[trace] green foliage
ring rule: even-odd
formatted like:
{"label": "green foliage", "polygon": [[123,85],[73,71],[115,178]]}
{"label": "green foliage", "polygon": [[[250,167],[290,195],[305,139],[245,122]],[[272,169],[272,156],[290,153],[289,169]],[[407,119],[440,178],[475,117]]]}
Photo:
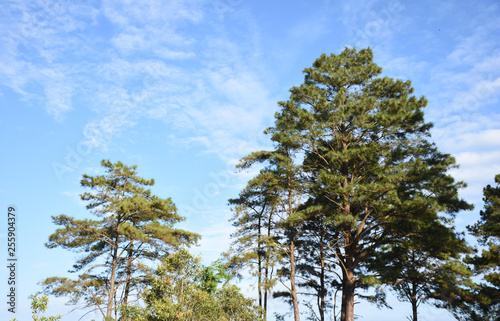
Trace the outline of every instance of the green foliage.
{"label": "green foliage", "polygon": [[281,104],[283,108],[277,119],[273,137],[288,137],[305,153],[304,168],[312,179],[309,192],[314,203],[321,205],[326,222],[332,222],[338,238],[332,246],[342,268],[343,299],[341,320],[352,320],[355,289],[376,285],[378,271],[368,268],[367,263],[371,257],[378,255],[377,250],[407,237],[419,230],[421,225],[438,221],[440,210],[452,213],[461,209],[468,209],[469,205],[457,198],[457,189],[463,187],[463,183],[455,183],[446,171],[454,166],[454,160],[451,156],[439,153],[434,145],[425,140],[432,125],[424,121],[422,109],[427,105],[426,99],[413,97],[412,82],[379,77],[382,69],[374,64],[371,50],[346,49],[339,55],[323,55],[313,63],[313,67],[305,69],[305,81],[301,86],[292,88],[290,100]]}
{"label": "green foliage", "polygon": [[50,248],[59,247],[82,254],[73,267],[73,273],[81,273],[76,280],[58,277],[48,278],[42,282],[46,292],[58,296],[70,296],[70,304],[75,304],[81,300],[85,301],[87,307],[93,307],[100,310],[103,317],[110,318],[113,313],[116,320],[118,313],[116,306],[127,305],[129,297],[135,291],[136,295],[144,286],[144,279],[148,270],[146,262],[156,261],[169,250],[194,243],[200,238],[197,234],[174,228],[174,224],[185,220],[178,214],[175,206],[170,198],[163,199],[152,194],[147,187],[154,185],[154,179],[147,180],[138,176],[136,172],[136,166],[127,166],[120,162],[114,163],[104,160],[100,164],[105,168],[106,174],[95,176],[83,175],[81,185],[92,190],[81,195],[82,200],[87,202],[87,207],[97,219],[76,219],[65,215],[53,216],[53,222],[61,227],[49,237],[49,242],[45,245]]}
{"label": "green foliage", "polygon": [[429,225],[421,224],[413,234],[378,251],[379,255],[373,259],[371,269],[379,271],[381,281],[390,286],[396,293],[400,300],[410,302],[412,306],[412,315],[411,320],[417,320],[417,309],[420,304],[428,301],[439,307],[448,307],[458,302],[463,294],[462,288],[473,285],[471,279],[472,273],[461,261],[461,255],[472,252],[465,242],[450,226],[446,226],[438,220],[433,222]]}
{"label": "green foliage", "polygon": [[267,312],[267,303],[270,296],[270,292],[277,280],[274,273],[274,268],[281,259],[278,243],[276,237],[277,206],[278,200],[277,194],[270,185],[273,180],[273,172],[266,170],[250,181],[247,187],[240,193],[239,198],[229,200],[230,205],[234,205],[232,221],[237,230],[231,236],[234,240],[230,250],[226,255],[230,258],[228,263],[234,273],[238,273],[241,269],[249,268],[251,275],[257,277],[258,303],[262,309],[265,320]]}
{"label": "green foliage", "polygon": [[329,248],[329,244],[334,244],[338,237],[335,233],[331,234],[333,230],[331,222],[325,222],[324,216],[322,215],[321,206],[314,206],[310,204],[305,204],[306,208],[303,212],[308,214],[308,218],[301,227],[301,233],[299,236],[298,248],[300,261],[297,265],[297,270],[299,277],[299,281],[298,285],[303,293],[307,296],[310,301],[305,304],[310,311],[311,320],[317,320],[321,321],[328,320],[327,311],[335,307],[332,300],[328,299],[333,294],[337,292],[340,288],[339,277],[333,272],[338,268],[335,256]]}
{"label": "green foliage", "polygon": [[496,187],[488,185],[483,189],[483,200],[485,204],[484,209],[480,213],[480,220],[475,224],[468,227],[469,231],[477,238],[479,242],[484,248],[479,256],[467,257],[466,262],[473,265],[475,272],[479,275],[483,276],[483,282],[474,287],[469,287],[468,295],[463,298],[460,305],[453,307],[455,316],[460,320],[474,320],[496,321],[500,320],[500,175],[496,175],[495,178]]}
{"label": "green foliage", "polygon": [[[63,317],[60,315],[56,316],[52,316],[46,317],[41,315],[47,310],[49,301],[48,297],[44,295],[44,296],[39,297],[36,295],[31,297],[32,301],[31,304],[32,316],[34,321],[56,321],[61,319]],[[15,321],[18,319],[14,319],[10,321]]]}
{"label": "green foliage", "polygon": [[[202,266],[199,257],[194,257],[184,249],[180,250],[165,257],[161,265],[150,278],[150,285],[143,295],[145,307],[134,306],[122,307],[123,318],[140,321],[157,321],[161,320],[182,321],[195,320],[199,321],[218,320],[246,320],[250,321],[259,320],[259,309],[254,306],[253,300],[244,297],[236,286],[227,284],[228,273],[218,261],[209,268]],[[222,286],[218,285],[224,282]]]}
{"label": "green foliage", "polygon": [[490,246],[493,243],[500,243],[500,173],[495,176],[495,183],[499,186],[495,187],[488,185],[483,189],[483,193],[484,197],[483,200],[485,203],[484,210],[480,211],[481,220],[474,225],[469,227],[469,230],[477,237],[481,244]]}
{"label": "green foliage", "polygon": [[200,289],[211,294],[216,292],[217,288],[220,283],[226,283],[232,278],[232,274],[227,270],[226,264],[224,264],[222,260],[217,260],[209,266],[202,268],[199,278],[200,285],[199,286]]}
{"label": "green foliage", "polygon": [[40,315],[45,312],[48,307],[48,303],[49,301],[48,297],[44,295],[44,296],[41,297],[35,296],[32,297],[31,307],[34,321],[55,321],[59,320],[63,317],[59,315],[58,316],[54,316],[46,317]]}
{"label": "green foliage", "polygon": [[[299,211],[299,207],[303,201],[305,187],[301,167],[294,164],[294,156],[296,152],[285,142],[276,142],[276,148],[272,151],[263,151],[255,152],[242,159],[238,167],[245,169],[257,163],[264,163],[265,167],[256,177],[249,182],[247,188],[240,193],[240,198],[229,202],[238,206],[234,209],[236,214],[234,221],[243,224],[235,235],[237,244],[241,247],[245,244],[251,244],[250,251],[246,250],[240,258],[244,261],[256,259],[259,295],[259,303],[264,309],[264,318],[266,310],[266,300],[268,293],[278,279],[288,290],[291,295],[295,321],[299,320],[299,311],[296,280],[296,257],[297,253],[296,244],[299,227],[304,219]],[[281,272],[276,273],[277,278],[273,276],[274,267],[278,262],[282,265]],[[284,275],[289,280],[289,284],[285,284]],[[262,301],[262,291],[265,296]]]}
{"label": "green foliage", "polygon": [[[440,212],[452,214],[463,209],[470,209],[470,205],[458,198],[457,190],[465,186],[447,174],[448,169],[456,167],[454,159],[449,155],[440,153],[434,144],[428,141],[432,124],[425,122],[423,109],[427,104],[425,97],[415,98],[411,82],[380,76],[382,69],[373,62],[373,52],[369,49],[346,49],[338,55],[321,55],[310,68],[304,69],[305,78],[303,84],[291,88],[289,101],[279,102],[281,108],[275,117],[275,125],[267,130],[276,148],[271,152],[255,152],[243,160],[242,168],[265,160],[269,165],[259,176],[268,177],[266,188],[282,196],[277,198],[284,206],[288,215],[277,226],[284,227],[291,245],[298,246],[297,238],[314,211],[319,224],[328,227],[329,240],[325,247],[331,252],[324,257],[336,257],[340,272],[342,295],[341,321],[354,319],[354,300],[357,288],[366,288],[381,283],[376,277],[380,271],[369,269],[370,259],[378,255],[380,250],[408,237],[425,226],[441,220]],[[294,278],[294,261],[290,260],[288,277]],[[379,295],[375,301],[382,302]]]}

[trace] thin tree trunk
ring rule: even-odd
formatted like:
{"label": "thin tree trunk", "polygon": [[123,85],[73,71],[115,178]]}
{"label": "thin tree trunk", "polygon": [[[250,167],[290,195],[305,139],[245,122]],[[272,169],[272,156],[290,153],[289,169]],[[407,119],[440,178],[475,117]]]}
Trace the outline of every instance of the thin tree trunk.
{"label": "thin tree trunk", "polygon": [[339,290],[338,288],[337,288],[334,293],[333,302],[334,300],[333,311],[333,319],[334,317],[333,321],[337,321],[337,294]]}
{"label": "thin tree trunk", "polygon": [[264,321],[268,320],[267,319],[267,307],[269,288],[270,284],[270,279],[271,277],[269,273],[270,258],[270,254],[271,248],[268,243],[270,239],[271,235],[271,231],[272,227],[271,228],[272,218],[272,212],[270,212],[268,220],[267,232],[266,251],[265,273],[265,285],[263,313],[263,317]]}
{"label": "thin tree trunk", "polygon": [[293,234],[290,243],[290,265],[291,263],[290,271],[291,293],[293,306],[294,316],[294,320],[296,321],[300,321],[299,309],[298,304],[297,292],[295,276],[296,273],[295,268],[295,245],[293,239]]}
{"label": "thin tree trunk", "polygon": [[[289,246],[290,254],[290,271],[291,293],[293,306],[294,316],[294,321],[300,321],[299,308],[298,303],[296,283],[295,277],[296,272],[295,268],[295,242],[294,244],[295,236],[295,227],[290,227],[290,248]],[[293,213],[293,194],[290,187],[290,177],[288,177],[288,216],[291,216]]]}
{"label": "thin tree trunk", "polygon": [[108,295],[108,300],[106,318],[111,318],[113,311],[113,302],[116,289],[115,288],[115,284],[116,272],[118,260],[118,251],[119,239],[118,230],[115,238],[115,242],[113,251],[112,256],[112,267],[110,279],[110,287]]}
{"label": "thin tree trunk", "polygon": [[267,300],[268,292],[267,287],[264,292],[263,313],[262,311],[263,315],[262,317],[264,321],[268,320],[267,319]]}
{"label": "thin tree trunk", "polygon": [[125,287],[124,294],[124,298],[123,305],[127,307],[128,302],[128,298],[130,293],[131,282],[132,272],[132,264],[133,258],[132,254],[133,252],[132,245],[131,243],[131,248],[129,251],[126,268],[126,274],[127,274]]}
{"label": "thin tree trunk", "polygon": [[258,238],[257,242],[258,242],[257,254],[258,260],[258,301],[259,307],[263,308],[262,295],[262,289],[263,285],[262,280],[262,244],[261,223],[261,216],[263,215],[259,215],[258,222]]}
{"label": "thin tree trunk", "polygon": [[117,294],[117,291],[115,291],[114,300],[114,304],[115,308],[114,311],[114,320],[118,320],[118,308],[117,310],[118,305],[117,296],[116,298]]}
{"label": "thin tree trunk", "polygon": [[413,298],[412,298],[411,302],[412,306],[412,321],[418,321],[417,310],[417,305],[418,307],[417,300]]}
{"label": "thin tree trunk", "polygon": [[[417,310],[418,306],[417,289],[417,284],[414,282],[412,282],[412,293],[411,297],[412,311],[412,321],[418,321]],[[416,252],[412,251],[412,255],[413,263],[415,260],[415,253]]]}
{"label": "thin tree trunk", "polygon": [[[417,321],[418,317],[417,315],[418,301],[418,291],[416,282],[412,282],[412,294],[411,298],[413,321]],[[416,254],[414,250],[412,250],[412,263],[415,264],[416,258]]]}
{"label": "thin tree trunk", "polygon": [[320,242],[320,253],[321,261],[320,282],[320,303],[319,307],[320,321],[325,321],[325,297],[326,293],[325,284],[325,265],[324,252],[322,240]]}

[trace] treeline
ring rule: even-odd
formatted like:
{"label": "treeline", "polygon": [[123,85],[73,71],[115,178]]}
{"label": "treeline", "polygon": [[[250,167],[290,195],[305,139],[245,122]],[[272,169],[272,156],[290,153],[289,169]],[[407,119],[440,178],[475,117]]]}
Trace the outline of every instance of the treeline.
{"label": "treeline", "polygon": [[184,220],[170,198],[164,199],[152,194],[148,187],[154,185],[154,180],[147,180],[137,175],[136,167],[103,160],[100,164],[105,168],[106,174],[95,176],[84,175],[80,185],[91,189],[80,196],[87,204],[87,209],[91,210],[95,218],[81,220],[65,215],[53,216],[53,222],[60,226],[45,245],[50,248],[63,248],[80,254],[71,272],[79,274],[76,279],[61,277],[49,277],[42,282],[45,294],[69,297],[69,304],[92,312],[96,311],[102,315],[103,320],[243,320],[250,321],[260,319],[261,312],[251,299],[245,298],[237,287],[228,283],[232,276],[222,259],[208,266],[201,265],[201,259],[189,253],[186,248],[195,244],[201,238],[198,234],[175,228],[175,224]]}
{"label": "treeline", "polygon": [[[78,220],[65,215],[53,217],[54,223],[61,227],[49,238],[48,248],[62,247],[82,254],[73,267],[78,279],[52,277],[43,281],[45,293],[69,297],[71,304],[97,309],[106,320],[266,320],[269,299],[280,298],[290,305],[294,319],[354,321],[356,297],[387,307],[386,290],[392,291],[411,306],[410,320],[417,321],[419,303],[427,302],[449,310],[459,320],[500,320],[500,238],[500,187],[487,186],[484,190],[485,207],[479,222],[467,228],[484,248],[479,255],[454,228],[453,219],[458,212],[473,209],[472,205],[459,198],[458,192],[466,183],[454,181],[447,171],[457,166],[453,157],[440,152],[430,137],[431,123],[425,122],[423,110],[427,99],[414,97],[411,82],[383,77],[370,49],[345,49],[340,55],[323,55],[304,71],[304,84],[291,88],[289,101],[280,102],[274,126],[266,130],[274,146],[272,150],[254,152],[241,160],[239,167],[242,171],[257,165],[260,170],[238,197],[229,201],[234,213],[232,221],[236,229],[231,247],[222,259],[206,267],[185,249],[201,237],[194,233],[175,228],[175,224],[183,220],[172,201],[153,196],[148,188],[155,183],[137,176],[136,167],[103,161],[105,176],[83,176],[82,185],[92,190],[81,196],[97,219]],[[258,299],[256,303],[245,297],[230,282],[232,277],[250,272],[255,279]]]}
{"label": "treeline", "polygon": [[[454,228],[453,219],[457,211],[472,210],[473,206],[458,197],[458,190],[466,186],[464,182],[457,182],[446,172],[457,166],[453,157],[440,152],[430,138],[431,124],[424,121],[423,109],[427,104],[427,99],[414,97],[411,82],[381,77],[381,68],[374,63],[371,49],[346,49],[339,55],[323,55],[304,71],[304,84],[291,88],[289,101],[279,102],[281,109],[275,114],[275,126],[266,130],[275,146],[273,150],[255,152],[243,159],[239,166],[243,170],[258,164],[261,169],[237,198],[229,201],[234,207],[233,223],[237,230],[232,250],[231,264],[251,267],[257,278],[259,303],[266,317],[267,303],[271,293],[290,303],[295,321],[300,320],[301,311],[312,320],[354,321],[355,296],[361,297],[381,306],[387,306],[384,289],[392,290],[401,299],[411,303],[411,321],[418,321],[418,306],[425,301],[449,309],[458,320],[500,320],[499,244],[500,230],[500,189],[489,186],[485,189],[485,211],[481,211],[481,221],[467,229],[487,248],[475,257],[472,248]],[[474,276],[484,276],[485,284],[474,284]],[[286,292],[272,292],[278,282]],[[334,304],[338,293],[340,297],[340,308]],[[303,304],[298,299],[310,296]]]}

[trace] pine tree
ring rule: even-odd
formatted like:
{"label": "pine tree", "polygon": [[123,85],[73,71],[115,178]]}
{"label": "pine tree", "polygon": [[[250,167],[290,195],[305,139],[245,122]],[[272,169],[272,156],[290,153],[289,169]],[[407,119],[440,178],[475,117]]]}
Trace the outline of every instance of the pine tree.
{"label": "pine tree", "polygon": [[[426,99],[413,96],[412,82],[379,77],[382,70],[373,61],[373,52],[369,49],[346,49],[340,54],[323,55],[314,62],[313,66],[304,70],[305,79],[302,85],[290,89],[291,95],[288,101],[279,103],[281,109],[276,115],[275,126],[267,131],[272,134],[272,140],[291,149],[290,154],[298,157],[290,163],[303,161],[302,169],[306,177],[313,177],[307,192],[310,198],[327,200],[329,211],[324,213],[325,221],[332,222],[339,239],[330,245],[341,267],[342,281],[342,298],[341,321],[350,321],[354,320],[354,308],[356,289],[377,283],[375,275],[364,268],[366,260],[375,254],[377,249],[410,235],[422,222],[431,222],[439,219],[438,213],[442,211],[458,210],[467,208],[468,204],[458,199],[456,190],[464,185],[456,182],[445,172],[456,165],[451,156],[438,153],[434,145],[426,140],[430,135],[431,124],[424,121],[422,109],[427,105]],[[299,222],[302,211],[296,211],[294,221]]]}
{"label": "pine tree", "polygon": [[[304,204],[307,214],[307,218],[301,228],[298,246],[301,260],[297,267],[298,274],[302,280],[299,283],[300,288],[307,290],[304,294],[313,298],[306,304],[311,308],[311,313],[315,316],[315,320],[323,321],[327,320],[327,311],[333,307],[332,302],[328,300],[329,295],[339,290],[338,285],[340,280],[338,278],[336,259],[329,247],[338,239],[338,235],[331,233],[335,232],[330,223],[325,221],[325,217],[321,212],[321,207],[310,204]],[[314,306],[311,302],[315,302]]]}
{"label": "pine tree", "polygon": [[[300,321],[298,294],[296,277],[297,253],[297,240],[301,225],[304,219],[299,209],[304,200],[304,181],[301,176],[301,167],[293,163],[295,150],[285,142],[276,140],[277,146],[275,150],[268,152],[264,151],[256,152],[242,159],[239,167],[243,169],[248,168],[257,163],[266,163],[265,167],[257,178],[249,183],[253,187],[260,186],[272,200],[273,222],[269,223],[274,227],[273,237],[270,241],[273,247],[281,258],[280,262],[281,268],[276,272],[279,282],[287,289],[286,295],[291,301],[295,321]],[[289,279],[289,283],[285,282],[284,278]]]}
{"label": "pine tree", "polygon": [[381,280],[395,291],[400,300],[410,302],[412,309],[411,316],[407,318],[412,321],[418,321],[418,308],[420,304],[429,301],[436,306],[446,308],[456,303],[463,294],[462,287],[472,285],[472,273],[461,260],[462,255],[470,253],[471,249],[461,237],[450,227],[436,221],[430,226],[424,226],[414,233],[399,242],[392,244],[386,249],[382,249],[379,256],[375,258],[376,264],[370,267],[374,270],[379,271]]}
{"label": "pine tree", "polygon": [[53,222],[61,228],[51,235],[46,246],[50,248],[58,247],[84,254],[75,262],[73,273],[81,272],[76,280],[58,277],[47,278],[43,283],[46,292],[59,296],[70,296],[73,305],[83,299],[88,307],[92,306],[100,310],[104,317],[118,319],[118,305],[126,305],[133,289],[138,290],[143,284],[145,273],[148,269],[146,263],[157,260],[173,249],[194,243],[200,238],[197,234],[174,228],[174,224],[183,221],[170,198],[164,199],[152,194],[147,187],[154,185],[154,180],[147,180],[136,175],[136,166],[126,166],[120,162],[114,163],[104,160],[100,163],[106,170],[106,174],[97,176],[82,175],[81,185],[92,190],[81,195],[82,200],[88,202],[87,207],[98,219],[77,219],[65,215],[53,216]]}
{"label": "pine tree", "polygon": [[234,215],[231,220],[237,229],[236,233],[230,236],[234,239],[229,253],[230,257],[230,264],[233,269],[241,269],[246,267],[250,267],[253,274],[257,276],[258,303],[262,310],[263,314],[262,319],[267,320],[267,305],[271,290],[277,281],[274,275],[275,267],[280,258],[276,255],[275,230],[276,193],[271,192],[267,183],[270,173],[263,172],[249,182],[248,186],[242,191],[237,199],[230,199],[229,203],[234,206],[233,211]]}
{"label": "pine tree", "polygon": [[455,309],[455,314],[458,319],[478,321],[478,320],[491,321],[496,321],[500,320],[500,174],[495,176],[495,182],[497,186],[487,185],[483,190],[484,210],[480,211],[480,220],[472,226],[468,226],[468,230],[476,237],[479,243],[483,248],[480,255],[466,258],[466,262],[473,265],[476,274],[483,277],[483,282],[479,284],[476,288],[470,288],[471,295],[464,298],[462,305]]}

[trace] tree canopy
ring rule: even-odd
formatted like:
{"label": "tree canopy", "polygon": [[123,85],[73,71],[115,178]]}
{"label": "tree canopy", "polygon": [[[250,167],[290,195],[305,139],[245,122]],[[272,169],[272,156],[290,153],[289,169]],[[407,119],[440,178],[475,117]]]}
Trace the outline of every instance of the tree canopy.
{"label": "tree canopy", "polygon": [[483,190],[484,209],[480,211],[480,220],[473,225],[467,227],[473,236],[475,236],[482,247],[480,254],[467,257],[466,262],[473,265],[476,275],[482,276],[482,281],[474,287],[469,287],[468,292],[454,309],[455,316],[460,320],[468,320],[477,321],[481,320],[490,321],[496,321],[500,320],[500,174],[495,176],[495,182],[497,186],[487,185]]}
{"label": "tree canopy", "polygon": [[157,260],[181,246],[193,244],[200,238],[198,234],[175,228],[175,224],[183,220],[170,198],[161,198],[151,193],[146,187],[154,185],[154,180],[147,180],[136,175],[136,166],[127,166],[120,162],[114,163],[104,159],[101,163],[107,174],[95,176],[83,175],[81,185],[92,190],[81,195],[82,200],[87,202],[87,209],[93,213],[96,219],[78,219],[65,215],[53,216],[53,222],[62,227],[50,236],[46,246],[50,248],[58,247],[84,254],[75,263],[71,272],[80,273],[76,279],[57,277],[48,278],[42,282],[46,292],[59,296],[70,296],[70,303],[75,304],[81,300],[85,300],[85,306],[97,308],[107,318],[118,318],[118,305],[127,305],[130,296],[134,290],[139,291],[144,283],[145,272],[149,269],[145,263]]}
{"label": "tree canopy", "polygon": [[260,320],[260,312],[258,307],[254,305],[254,301],[244,297],[236,286],[228,284],[229,274],[221,264],[205,267],[200,263],[200,258],[189,254],[184,248],[176,252],[171,254],[163,259],[162,263],[150,277],[150,285],[143,295],[145,307],[136,306],[124,307],[123,313],[126,318],[136,321],[158,321],[162,320],[177,321],[210,321],[214,320],[231,321],[255,321]]}
{"label": "tree canopy", "polygon": [[[378,271],[368,269],[368,259],[376,255],[387,246],[395,244],[417,232],[424,226],[441,221],[441,213],[453,214],[458,211],[472,207],[459,198],[457,191],[466,185],[456,181],[446,172],[456,166],[453,157],[439,152],[436,146],[429,140],[432,124],[425,122],[423,109],[427,104],[427,99],[414,97],[411,82],[380,76],[382,69],[374,63],[372,49],[346,49],[339,54],[322,55],[308,68],[304,69],[304,84],[291,88],[289,101],[279,102],[280,109],[275,115],[275,125],[267,130],[276,147],[274,152],[256,152],[243,160],[244,167],[256,160],[268,162],[283,179],[272,187],[283,194],[297,196],[288,203],[294,207],[284,221],[289,228],[292,246],[297,246],[295,239],[313,212],[320,221],[329,226],[330,239],[327,246],[336,259],[339,266],[342,292],[341,321],[353,321],[356,289],[379,284]],[[293,286],[295,264],[298,259],[290,255],[290,277]]]}

